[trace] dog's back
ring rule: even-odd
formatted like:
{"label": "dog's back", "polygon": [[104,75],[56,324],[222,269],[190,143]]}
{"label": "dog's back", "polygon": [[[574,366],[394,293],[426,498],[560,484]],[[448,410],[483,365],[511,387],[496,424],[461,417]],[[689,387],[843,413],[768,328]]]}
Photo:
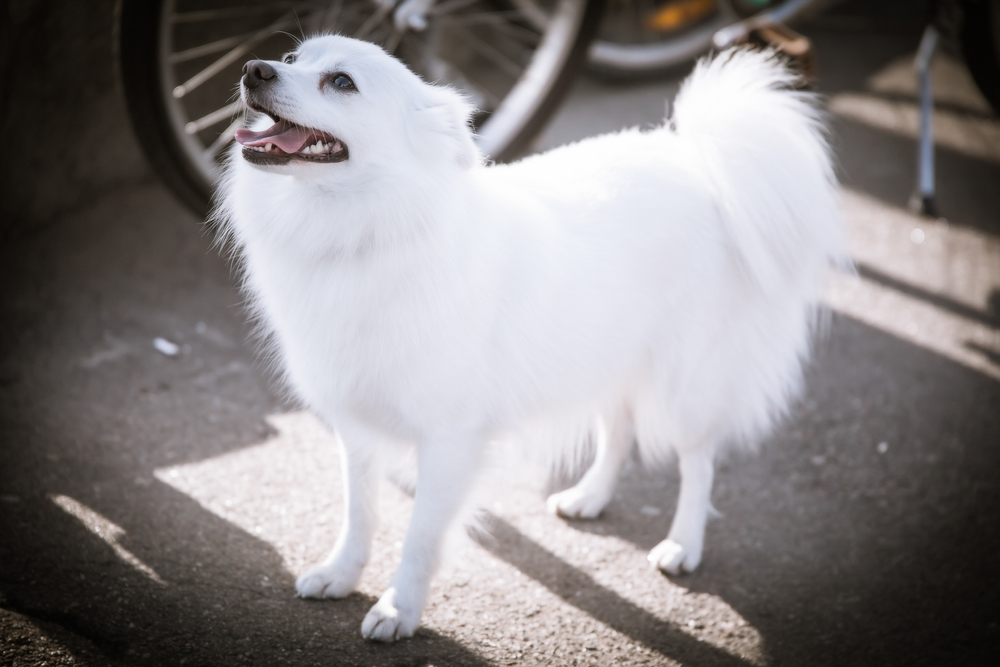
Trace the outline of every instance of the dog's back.
{"label": "dog's back", "polygon": [[[506,186],[563,212],[557,236],[533,219],[523,225],[525,265],[519,271],[525,285],[547,285],[546,274],[561,272],[562,281],[579,284],[588,298],[584,304],[525,287],[523,301],[513,305],[509,320],[519,325],[531,316],[517,307],[533,299],[550,303],[546,317],[566,321],[541,335],[553,352],[522,371],[542,376],[550,363],[554,375],[576,375],[576,388],[586,382],[585,366],[608,372],[607,364],[617,365],[616,376],[601,376],[578,417],[584,421],[596,402],[631,413],[639,443],[647,460],[662,460],[679,448],[755,444],[799,390],[802,363],[808,356],[819,298],[830,266],[848,263],[839,215],[837,186],[814,95],[790,90],[795,76],[766,52],[738,51],[700,63],[679,94],[671,122],[650,131],[629,130],[582,141],[495,171]],[[504,352],[507,359],[517,359],[517,350]]]}

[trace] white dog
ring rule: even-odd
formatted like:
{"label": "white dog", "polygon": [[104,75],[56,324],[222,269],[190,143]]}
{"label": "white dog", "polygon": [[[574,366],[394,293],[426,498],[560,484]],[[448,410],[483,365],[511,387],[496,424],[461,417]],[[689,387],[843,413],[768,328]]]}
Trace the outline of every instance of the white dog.
{"label": "white dog", "polygon": [[511,165],[485,165],[469,128],[470,106],[452,89],[427,84],[376,45],[328,35],[308,40],[281,62],[247,62],[241,87],[244,101],[261,114],[251,129],[240,130],[216,210],[244,259],[247,291],[274,342],[286,378],[300,399],[333,428],[342,442],[347,504],[343,529],[329,558],[296,580],[303,597],[342,597],[351,593],[370,554],[379,452],[415,446],[418,472],[415,503],[398,571],[361,626],[364,637],[387,641],[411,635],[418,625],[445,532],[466,497],[489,440],[545,419],[564,425],[589,424],[597,458],[577,486],[548,498],[550,510],[567,517],[595,517],[607,503],[634,441],[646,462],[679,457],[682,487],[671,530],[649,559],[670,575],[693,570],[700,563],[716,453],[724,446],[748,446],[765,434],[799,389],[819,295],[831,264],[846,261],[830,156],[811,96],[788,89],[796,78],[768,54],[738,50],[700,63],[680,92],[670,124],[588,139]]}

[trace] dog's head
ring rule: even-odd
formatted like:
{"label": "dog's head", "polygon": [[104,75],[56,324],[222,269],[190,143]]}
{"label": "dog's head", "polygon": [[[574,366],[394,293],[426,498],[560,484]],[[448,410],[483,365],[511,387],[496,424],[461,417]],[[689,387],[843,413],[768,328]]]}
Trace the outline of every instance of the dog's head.
{"label": "dog's head", "polygon": [[280,61],[250,61],[244,67],[240,93],[246,105],[262,114],[249,128],[236,131],[243,160],[266,171],[337,178],[348,174],[363,175],[373,168],[412,167],[423,169],[442,162],[465,169],[481,160],[468,123],[472,108],[456,90],[428,84],[376,45],[339,36],[322,36],[307,40]]}

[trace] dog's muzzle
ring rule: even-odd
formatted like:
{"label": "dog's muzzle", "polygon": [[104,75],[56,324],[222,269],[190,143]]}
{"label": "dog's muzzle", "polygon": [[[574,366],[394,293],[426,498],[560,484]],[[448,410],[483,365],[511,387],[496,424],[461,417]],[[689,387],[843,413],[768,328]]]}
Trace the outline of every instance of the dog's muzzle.
{"label": "dog's muzzle", "polygon": [[272,110],[270,100],[276,90],[263,87],[266,83],[277,80],[278,74],[274,67],[265,61],[251,60],[244,64],[242,82],[244,100],[249,108],[268,116],[275,122],[271,127],[263,130],[255,131],[245,128],[236,129],[235,140],[243,146],[242,153],[243,158],[253,164],[264,166],[283,165],[293,160],[316,163],[338,163],[348,159],[349,153],[345,143],[328,132],[299,125],[288,119],[284,119]]}

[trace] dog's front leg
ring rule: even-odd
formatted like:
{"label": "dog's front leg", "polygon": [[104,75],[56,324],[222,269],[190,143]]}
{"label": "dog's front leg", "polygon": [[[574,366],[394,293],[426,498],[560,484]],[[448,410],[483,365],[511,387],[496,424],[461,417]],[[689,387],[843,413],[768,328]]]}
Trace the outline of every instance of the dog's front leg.
{"label": "dog's front leg", "polygon": [[343,598],[354,590],[369,556],[376,523],[376,509],[378,474],[375,464],[379,443],[374,435],[363,428],[347,426],[337,429],[336,436],[341,454],[341,467],[345,500],[344,522],[334,547],[328,557],[296,580],[296,588],[300,596],[308,598]]}
{"label": "dog's front leg", "polygon": [[679,452],[679,463],[681,482],[678,504],[668,537],[654,548],[647,557],[660,570],[672,575],[677,575],[683,572],[692,572],[699,566],[702,556],[706,521],[709,513],[713,512],[710,499],[714,473],[714,448],[703,448]]}
{"label": "dog's front leg", "polygon": [[401,562],[386,591],[365,617],[362,626],[362,634],[365,638],[388,642],[411,636],[417,627],[425,604],[430,582],[438,564],[441,546],[446,531],[459,510],[475,475],[482,447],[482,440],[474,434],[462,433],[424,443],[418,448],[418,477],[413,511],[404,544]]}

